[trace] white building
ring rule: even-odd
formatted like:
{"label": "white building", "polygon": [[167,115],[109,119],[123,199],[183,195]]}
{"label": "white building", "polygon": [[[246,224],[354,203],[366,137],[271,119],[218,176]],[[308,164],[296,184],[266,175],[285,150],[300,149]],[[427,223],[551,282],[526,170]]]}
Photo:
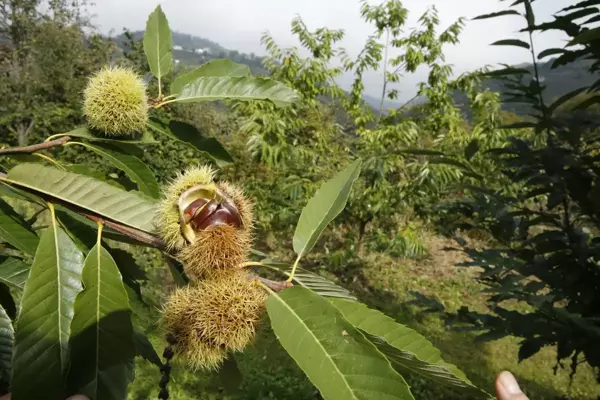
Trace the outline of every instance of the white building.
{"label": "white building", "polygon": [[198,54],[210,54],[211,52],[210,48],[197,48],[199,49],[195,49],[195,53]]}
{"label": "white building", "polygon": [[183,47],[179,45],[174,45],[173,48],[173,50],[177,50],[179,51],[183,50]]}

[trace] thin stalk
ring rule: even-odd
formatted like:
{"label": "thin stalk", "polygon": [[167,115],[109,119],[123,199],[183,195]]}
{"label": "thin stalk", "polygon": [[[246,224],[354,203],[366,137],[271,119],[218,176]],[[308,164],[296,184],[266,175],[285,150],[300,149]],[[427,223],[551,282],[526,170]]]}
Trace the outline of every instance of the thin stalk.
{"label": "thin stalk", "polygon": [[290,274],[288,280],[287,278],[286,282],[291,283],[292,282],[301,257],[299,254],[294,263]]}
{"label": "thin stalk", "polygon": [[178,100],[175,98],[167,101],[164,101],[154,106],[154,109],[158,109],[164,106],[165,105],[172,103]]}
{"label": "thin stalk", "polygon": [[244,263],[239,265],[239,268],[251,267],[254,266],[267,267],[269,266],[261,262],[246,262]]}
{"label": "thin stalk", "polygon": [[382,116],[387,84],[388,83],[386,74],[387,72],[388,57],[389,39],[389,27],[386,31],[386,42],[384,54],[383,85],[382,92],[379,110],[379,114],[377,124],[380,121]]}
{"label": "thin stalk", "polygon": [[32,153],[33,156],[36,156],[44,159],[52,163],[58,167],[63,170],[66,170],[66,168],[62,166],[62,165],[52,158],[43,154],[39,153]]}
{"label": "thin stalk", "polygon": [[534,69],[534,73],[537,85],[537,93],[539,100],[542,113],[542,117],[546,125],[546,132],[548,136],[549,143],[552,147],[553,142],[551,138],[551,132],[548,123],[550,119],[548,115],[547,110],[540,85],[540,76],[538,64],[536,57],[535,47],[533,37],[533,26],[530,26],[529,22],[528,13],[528,9],[527,4],[524,4],[525,10],[525,16],[527,21],[528,27],[528,31],[530,47],[530,52],[532,57],[532,61]]}

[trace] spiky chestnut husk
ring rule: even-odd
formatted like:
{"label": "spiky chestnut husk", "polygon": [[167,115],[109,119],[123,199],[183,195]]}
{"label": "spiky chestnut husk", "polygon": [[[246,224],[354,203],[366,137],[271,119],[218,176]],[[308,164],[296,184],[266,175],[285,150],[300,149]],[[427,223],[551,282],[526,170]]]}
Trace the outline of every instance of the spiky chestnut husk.
{"label": "spiky chestnut husk", "polygon": [[[225,182],[214,184],[214,172],[209,166],[197,166],[189,169],[180,175],[169,185],[159,206],[158,215],[156,224],[159,232],[170,250],[175,251],[184,265],[185,272],[193,280],[206,279],[229,273],[241,265],[247,258],[251,248],[253,220],[251,203],[235,185]],[[204,199],[213,195],[223,199]]]}
{"label": "spiky chestnut husk", "polygon": [[202,281],[197,284],[178,289],[171,295],[163,311],[163,319],[168,330],[174,338],[174,351],[185,356],[193,369],[216,369],[226,357],[228,351],[241,351],[251,342],[255,335],[256,327],[263,312],[267,294],[251,280],[244,271],[236,271],[228,276]]}
{"label": "spiky chestnut husk", "polygon": [[84,92],[84,112],[87,117],[90,126],[104,135],[114,137],[129,136],[144,130],[148,119],[148,106],[145,83],[133,70],[120,67],[105,67],[90,79]]}

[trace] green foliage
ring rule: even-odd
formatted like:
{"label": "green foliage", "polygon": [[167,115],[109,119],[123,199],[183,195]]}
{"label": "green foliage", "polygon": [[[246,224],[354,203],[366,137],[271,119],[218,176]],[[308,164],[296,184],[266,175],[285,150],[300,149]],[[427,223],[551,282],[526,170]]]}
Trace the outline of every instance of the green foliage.
{"label": "green foliage", "polygon": [[321,187],[309,201],[303,210],[294,234],[293,247],[299,258],[311,251],[322,232],[325,228],[344,208],[348,199],[352,185],[357,178],[360,172],[361,160],[356,161]]}
{"label": "green foliage", "polygon": [[296,287],[279,294],[272,294],[267,301],[267,308],[273,329],[283,346],[307,374],[309,378],[319,389],[324,397],[330,399],[378,399],[384,396],[394,399],[413,399],[408,386],[372,344],[350,323],[342,315],[331,303],[308,289]]}
{"label": "green foliage", "polygon": [[134,357],[133,330],[127,293],[123,284],[123,280],[115,262],[107,250],[102,247],[101,243],[97,243],[88,254],[83,267],[82,278],[84,289],[78,296],[75,302],[75,314],[71,326],[72,331],[70,373],[69,380],[75,393],[85,393],[89,398],[114,400],[126,398],[129,381],[129,369]]}
{"label": "green foliage", "polygon": [[254,78],[243,76],[200,76],[200,77],[186,84],[176,95],[175,99],[170,101],[183,103],[222,100],[240,100],[244,101],[261,100],[269,100],[278,106],[284,106],[296,100],[294,92],[277,82],[270,79],[262,78]]}
{"label": "green foliage", "polygon": [[149,128],[154,131],[165,135],[182,143],[188,143],[192,145],[198,150],[207,154],[218,166],[224,166],[234,162],[231,156],[216,138],[205,137],[192,125],[179,121],[170,121],[167,126],[157,121],[150,121]]}
{"label": "green foliage", "polygon": [[168,73],[172,66],[173,61],[172,52],[172,40],[171,31],[169,27],[167,19],[159,5],[150,15],[147,22],[146,33],[144,36],[144,50],[147,57],[148,63],[150,70],[155,77],[159,79],[159,89],[161,85],[160,79]]}
{"label": "green foliage", "polygon": [[65,395],[63,384],[69,367],[69,339],[71,332],[71,323],[74,317],[74,305],[77,294],[82,290],[81,275],[83,267],[83,255],[69,237],[60,227],[51,207],[51,218],[50,225],[43,233],[24,289],[19,316],[15,325],[15,336],[12,363],[13,373],[11,386],[14,398],[24,398],[45,397],[58,400]]}
{"label": "green foliage", "polygon": [[[445,332],[437,318],[415,314],[397,303],[416,287],[437,295],[453,312],[474,296],[481,287],[462,271],[437,284],[439,247],[430,240],[432,223],[454,234],[458,228],[485,239],[474,244],[457,238],[470,259],[462,264],[484,268],[478,279],[487,289],[491,314],[462,309],[452,318],[470,321],[478,329],[490,330],[482,339],[513,335],[524,338],[519,356],[524,359],[543,346],[557,344],[558,357],[597,366],[596,207],[596,126],[592,115],[579,113],[598,101],[593,89],[583,88],[544,102],[538,67],[479,71],[456,77],[444,56],[444,48],[457,43],[464,23],[462,18],[443,30],[435,7],[422,14],[417,28],[407,29],[408,10],[397,0],[377,5],[362,1],[361,14],[374,32],[354,59],[338,46],[345,33],[324,28],[311,31],[298,16],[290,26],[302,48],[282,49],[268,33],[262,38],[269,54],[262,60],[270,77],[253,77],[254,64],[240,65],[226,59],[214,59],[194,69],[173,68],[172,59],[179,58],[167,20],[159,6],[150,16],[145,34],[128,34],[123,59],[111,60],[157,78],[148,84],[149,121],[139,133],[119,139],[95,136],[81,118],[80,97],[86,78],[108,61],[109,46],[90,37],[84,50],[74,44],[86,25],[74,14],[39,19],[34,13],[14,22],[9,55],[20,67],[0,83],[0,92],[10,104],[1,104],[0,131],[7,143],[24,145],[33,138],[47,140],[30,155],[21,149],[1,148],[2,186],[1,215],[0,304],[0,376],[15,398],[62,397],[81,391],[93,399],[162,398],[172,368],[171,398],[347,398],[440,398],[489,397],[476,386],[488,385],[493,374],[472,335]],[[255,202],[256,248],[251,264],[270,294],[266,307],[270,318],[260,328],[256,345],[233,357],[215,374],[194,374],[165,351],[166,366],[159,356],[166,342],[156,312],[174,287],[193,284],[155,231],[155,201],[163,184],[185,168],[205,161],[218,167],[218,179],[239,182]],[[552,63],[557,65],[596,55],[594,29],[581,29],[573,20],[596,17],[593,7],[583,4],[561,11],[554,22],[537,25],[528,0],[514,8],[475,19],[522,14],[529,31],[564,28],[579,46],[545,50],[537,58],[559,55]],[[398,97],[396,82],[420,68],[428,70],[427,80],[418,86],[419,105],[384,110],[385,103]],[[512,100],[526,100],[536,115],[525,119],[501,111],[503,97],[489,89],[488,77],[507,83]],[[364,102],[364,73],[383,70],[380,106],[374,110]],[[70,292],[64,290],[66,250],[79,261]],[[492,364],[494,369],[511,365],[514,340]],[[351,74],[354,82],[348,94],[334,82],[342,73]],[[495,43],[531,50],[534,44],[510,39]],[[48,124],[32,134],[31,116]],[[431,341],[410,328],[425,325]],[[455,201],[452,207],[436,208],[442,200]],[[557,393],[538,388],[540,399]],[[53,1],[51,9],[73,10]],[[13,346],[11,317],[17,315]],[[35,47],[41,33],[47,48]],[[69,69],[71,64],[80,67],[81,78]],[[59,318],[59,300],[68,323]]]}
{"label": "green foliage", "polygon": [[[55,400],[72,393],[83,393],[94,399],[124,399],[133,376],[133,359],[136,354],[161,368],[160,397],[165,399],[170,367],[162,363],[151,343],[134,324],[143,322],[145,296],[131,255],[114,247],[112,241],[155,247],[168,254],[168,245],[155,235],[155,200],[159,195],[158,179],[146,163],[149,156],[163,150],[162,145],[195,149],[208,155],[220,167],[235,161],[216,138],[203,136],[195,126],[175,118],[185,104],[214,100],[228,101],[239,115],[265,111],[291,120],[302,114],[314,117],[310,124],[297,123],[297,132],[318,127],[332,117],[322,110],[321,95],[344,97],[340,88],[321,85],[342,69],[330,70],[326,64],[337,52],[331,45],[342,38],[341,32],[319,30],[313,36],[298,18],[292,26],[302,42],[323,59],[307,63],[308,72],[298,68],[298,62],[284,62],[285,71],[279,71],[277,49],[272,43],[273,58],[270,65],[274,78],[252,77],[248,68],[225,60],[217,60],[174,78],[170,73],[172,61],[172,39],[166,18],[159,6],[149,17],[144,43],[145,59],[132,55],[128,59],[143,70],[145,61],[158,82],[149,88],[150,121],[137,134],[121,138],[97,136],[86,125],[66,133],[55,133],[44,142],[31,148],[3,151],[12,158],[0,180],[21,200],[34,202],[40,209],[28,222],[3,201],[4,219],[2,239],[7,244],[6,254],[16,257],[4,261],[0,280],[20,292],[26,274],[17,321],[11,365],[4,366],[4,371],[14,370],[9,382],[15,398],[27,399],[43,395]],[[382,394],[396,398],[413,398],[408,385],[368,335],[352,325],[326,297],[354,299],[353,294],[323,278],[302,270],[295,276],[299,260],[312,250],[327,226],[343,211],[360,172],[360,158],[320,187],[302,210],[292,244],[298,256],[286,282],[276,283],[283,289],[293,280],[311,289],[296,287],[277,293],[272,292],[266,305],[280,342],[327,398],[379,398]],[[333,153],[329,133],[338,133],[338,127],[331,123],[325,136],[318,133],[304,142],[305,147],[272,160],[276,162],[311,158],[312,139],[321,138],[321,154]],[[289,180],[290,195],[301,205],[311,191],[301,170]],[[191,284],[175,259],[165,262],[178,285]],[[233,390],[240,385],[239,371],[230,360],[226,384]],[[76,144],[99,156],[86,163],[75,161],[87,156],[68,152]],[[64,151],[60,159],[36,152],[60,146]],[[299,347],[294,337],[284,333],[289,332],[314,339]],[[33,226],[43,221],[49,224],[39,240]],[[308,88],[296,78],[307,80],[321,80]],[[21,152],[38,154],[40,159],[13,155]],[[115,106],[117,120],[128,112]],[[88,167],[108,160],[98,172]],[[308,356],[315,349],[325,363]],[[172,94],[161,92],[170,81]],[[298,93],[288,87],[290,83],[302,88]],[[171,357],[169,348],[163,353],[168,363]],[[324,170],[316,166],[310,173],[319,174]],[[339,168],[335,165],[328,167],[331,175]],[[338,164],[347,164],[346,157],[340,157]],[[30,267],[27,257],[36,254]],[[89,125],[96,125],[88,111]],[[150,146],[160,142],[160,150]]]}
{"label": "green foliage", "polygon": [[24,219],[17,213],[4,201],[0,199],[0,239],[28,255],[33,256],[39,243],[39,239]]}
{"label": "green foliage", "polygon": [[170,89],[171,93],[178,94],[188,84],[201,77],[216,76],[249,77],[252,74],[248,66],[234,63],[226,59],[217,59],[208,62],[195,69],[183,74],[180,74],[171,84]]}
{"label": "green foliage", "polygon": [[417,374],[441,384],[462,389],[474,396],[482,398],[489,398],[489,394],[481,391],[472,385],[463,372],[453,365],[445,362],[441,357],[439,350],[415,331],[397,323],[382,313],[368,308],[363,304],[341,300],[332,300],[333,304],[340,310],[346,319],[362,331],[368,333],[367,338],[372,341],[400,372],[406,371]]}
{"label": "green foliage", "polygon": [[154,213],[154,202],[148,198],[134,192],[127,192],[107,183],[85,176],[37,164],[21,164],[10,170],[6,181],[12,182],[18,187],[32,190],[37,193],[42,193],[66,202],[76,207],[81,207],[94,213],[143,231],[149,232],[153,231],[152,217]]}
{"label": "green foliage", "polygon": [[[486,181],[467,187],[464,198],[447,206],[444,221],[445,228],[453,235],[459,229],[487,234],[493,241],[485,248],[475,248],[459,236],[455,239],[470,259],[461,266],[483,268],[477,277],[490,295],[488,305],[493,314],[484,314],[463,308],[446,316],[455,323],[467,323],[484,332],[479,338],[483,340],[493,340],[512,335],[521,338],[518,360],[528,359],[546,346],[557,346],[555,372],[565,358],[570,358],[571,378],[582,359],[597,371],[600,366],[600,354],[594,344],[600,339],[598,320],[599,285],[597,260],[598,205],[596,200],[598,182],[598,117],[588,109],[598,101],[593,95],[597,85],[569,92],[548,105],[536,57],[532,32],[553,29],[561,30],[573,39],[562,52],[544,51],[537,55],[539,59],[551,54],[561,54],[553,63],[553,68],[583,58],[591,59],[590,72],[597,72],[597,40],[593,30],[573,22],[577,15],[564,14],[567,9],[560,11],[551,22],[536,25],[533,10],[528,0],[511,5],[510,12],[522,7],[525,30],[530,33],[530,43],[503,41],[530,50],[534,63],[532,72],[507,67],[494,74],[506,83],[514,99],[530,105],[533,112],[529,121],[508,125],[510,129],[532,130],[523,134],[511,133],[508,144],[488,149],[488,154],[509,184],[497,186]],[[598,14],[598,9],[584,2],[574,6],[588,16]],[[568,102],[584,94],[588,98],[574,102],[580,106],[567,106]],[[583,49],[572,47],[584,43]],[[501,13],[484,18],[508,14]]]}
{"label": "green foliage", "polygon": [[159,198],[159,186],[153,173],[143,162],[133,155],[129,154],[118,147],[105,144],[77,143],[83,146],[101,156],[107,160],[117,168],[123,171],[128,177],[128,178],[138,186],[139,191],[153,198]]}

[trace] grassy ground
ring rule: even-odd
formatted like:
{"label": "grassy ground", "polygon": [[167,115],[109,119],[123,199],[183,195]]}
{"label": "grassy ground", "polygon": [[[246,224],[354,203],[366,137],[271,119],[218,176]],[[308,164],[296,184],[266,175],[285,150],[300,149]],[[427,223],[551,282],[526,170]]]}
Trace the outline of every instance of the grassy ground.
{"label": "grassy ground", "polygon": [[[596,399],[600,391],[590,368],[582,366],[571,383],[568,370],[559,370],[555,376],[552,370],[555,363],[555,350],[547,347],[533,357],[521,363],[517,362],[517,341],[514,337],[487,343],[475,343],[473,333],[449,331],[438,317],[406,304],[411,298],[409,292],[415,290],[434,296],[451,310],[466,305],[483,310],[484,297],[480,294],[480,287],[472,278],[472,272],[453,266],[460,259],[459,255],[441,251],[448,243],[441,239],[433,237],[426,243],[432,255],[424,260],[400,260],[381,255],[370,255],[348,284],[362,300],[423,334],[442,350],[445,359],[461,368],[475,384],[491,392],[495,375],[504,368],[512,371],[532,400],[555,399]],[[235,357],[244,378],[238,391],[232,391],[227,376],[188,371],[183,363],[175,363],[171,390],[173,399],[280,399],[301,400],[320,399],[319,395],[295,364],[281,348],[266,322],[261,328],[255,345]],[[138,361],[136,380],[131,389],[129,400],[156,399],[159,376],[157,368],[144,361]],[[407,377],[416,399],[465,399],[461,395],[414,377]],[[155,347],[160,350],[164,345],[156,334]]]}

